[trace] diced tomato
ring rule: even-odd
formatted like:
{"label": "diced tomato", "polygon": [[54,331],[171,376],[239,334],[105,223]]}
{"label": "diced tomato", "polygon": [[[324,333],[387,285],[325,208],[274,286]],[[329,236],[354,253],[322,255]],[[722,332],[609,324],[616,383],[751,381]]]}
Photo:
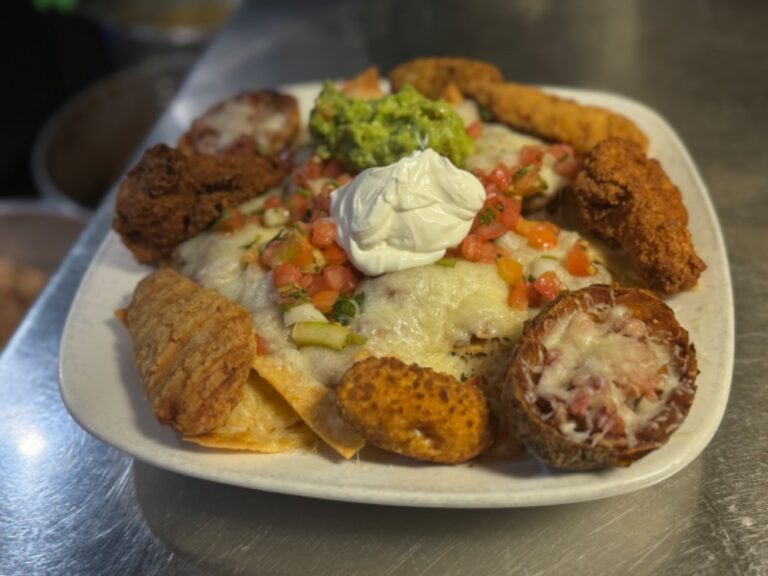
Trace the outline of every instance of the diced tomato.
{"label": "diced tomato", "polygon": [[322,172],[322,176],[328,178],[334,179],[344,172],[344,167],[339,161],[333,158],[326,162],[323,168]]}
{"label": "diced tomato", "polygon": [[544,299],[542,295],[537,291],[533,283],[528,283],[525,285],[526,297],[528,303],[528,307],[533,308],[537,308],[543,305]]}
{"label": "diced tomato", "polygon": [[580,240],[575,242],[566,255],[566,268],[571,275],[580,277],[593,275],[597,272],[590,260],[586,243]]}
{"label": "diced tomato", "polygon": [[340,265],[344,263],[348,260],[348,256],[344,250],[344,249],[334,242],[322,251],[327,264],[328,265]]}
{"label": "diced tomato", "polygon": [[485,180],[484,179],[483,183],[487,198],[495,197],[501,195],[501,192],[496,185],[492,182]]}
{"label": "diced tomato", "polygon": [[344,173],[346,174],[342,174],[336,178],[336,181],[339,187],[344,185],[348,183],[353,179],[351,175]]}
{"label": "diced tomato", "polygon": [[310,205],[310,199],[298,193],[293,193],[289,199],[289,203],[292,220],[299,221],[305,218]]}
{"label": "diced tomato", "polygon": [[500,220],[493,219],[489,224],[479,224],[472,232],[484,240],[492,240],[500,237],[505,234],[507,230]]}
{"label": "diced tomato", "polygon": [[351,276],[350,272],[346,267],[334,265],[324,267],[322,274],[326,285],[331,290],[335,290],[341,293],[346,291],[350,285]]}
{"label": "diced tomato", "polygon": [[518,310],[525,310],[529,305],[528,301],[526,283],[522,280],[511,285],[509,289],[507,302],[509,307]]}
{"label": "diced tomato", "polygon": [[275,287],[279,288],[286,285],[294,283],[298,284],[302,278],[302,274],[298,267],[294,264],[289,262],[281,263],[273,269],[273,280]]}
{"label": "diced tomato", "polygon": [[332,220],[322,219],[315,222],[312,230],[311,239],[311,243],[316,247],[322,249],[327,248],[336,241],[336,225]]}
{"label": "diced tomato", "polygon": [[228,209],[223,211],[221,215],[214,225],[213,230],[217,232],[225,233],[231,233],[243,227],[245,223],[244,214],[238,209]]}
{"label": "diced tomato", "polygon": [[470,261],[477,262],[494,263],[497,253],[496,245],[474,234],[469,234],[463,241],[461,245],[461,253],[464,258]]}
{"label": "diced tomato", "polygon": [[324,313],[327,313],[331,311],[336,301],[339,297],[339,292],[335,290],[322,290],[312,296],[312,304],[319,310]]}
{"label": "diced tomato", "polygon": [[514,231],[517,224],[520,219],[521,207],[521,203],[520,198],[503,196],[497,199],[497,210],[499,213],[499,219],[506,229],[509,230]]}
{"label": "diced tomato", "polygon": [[544,297],[548,301],[554,300],[565,288],[555,272],[553,271],[547,271],[542,274],[534,281],[533,285],[536,291]]}
{"label": "diced tomato", "polygon": [[494,184],[499,191],[504,192],[508,189],[512,181],[512,173],[509,167],[503,163],[500,162],[486,178],[489,182]]}
{"label": "diced tomato", "polygon": [[311,270],[314,265],[315,261],[314,253],[311,247],[303,247],[292,261],[297,266],[303,271],[307,271]]}
{"label": "diced tomato", "polygon": [[520,163],[524,166],[532,165],[533,164],[540,165],[543,159],[544,151],[541,146],[524,146],[520,151]]}
{"label": "diced tomato", "polygon": [[278,252],[282,246],[282,241],[276,241],[266,246],[266,247],[259,260],[262,265],[268,268],[272,268],[280,263],[276,261]]}
{"label": "diced tomato", "polygon": [[331,201],[330,190],[325,192],[321,192],[314,197],[315,207],[320,217],[326,216],[330,213],[330,209]]}
{"label": "diced tomato", "polygon": [[540,176],[538,165],[528,165],[517,170],[512,177],[512,189],[515,195],[524,196],[529,196],[543,191],[546,187],[546,183]]}
{"label": "diced tomato", "polygon": [[284,207],[284,203],[282,199],[278,196],[271,196],[266,198],[262,206],[265,210],[271,208],[275,208]]}
{"label": "diced tomato", "polygon": [[498,274],[505,282],[511,286],[523,282],[523,267],[519,262],[507,256],[502,256],[496,260]]}
{"label": "diced tomato", "polygon": [[549,153],[555,157],[555,163],[553,167],[555,172],[571,180],[575,177],[579,170],[581,163],[579,158],[571,146],[564,144],[555,144],[549,147]]}
{"label": "diced tomato", "polygon": [[528,244],[537,249],[544,249],[553,247],[557,245],[559,233],[559,229],[555,224],[545,221],[533,221],[520,218],[516,226],[515,231],[528,239]]}
{"label": "diced tomato", "polygon": [[256,337],[257,343],[257,347],[256,354],[260,356],[268,354],[269,352],[267,341],[261,336],[257,335]]}
{"label": "diced tomato", "polygon": [[482,134],[482,123],[479,121],[474,121],[470,125],[466,127],[465,131],[467,135],[474,139],[480,138]]}

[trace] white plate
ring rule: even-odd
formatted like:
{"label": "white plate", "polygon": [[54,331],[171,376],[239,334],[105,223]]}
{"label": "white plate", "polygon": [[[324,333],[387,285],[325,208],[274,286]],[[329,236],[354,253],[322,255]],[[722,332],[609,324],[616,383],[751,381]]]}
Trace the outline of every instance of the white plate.
{"label": "white plate", "polygon": [[[89,433],[139,459],[159,467],[192,476],[262,490],[337,500],[396,505],[439,507],[511,507],[558,504],[608,497],[651,485],[681,470],[705,448],[717,429],[726,407],[733,365],[734,327],[732,292],[725,247],[708,193],[685,147],[667,123],[653,111],[634,101],[601,92],[553,88],[553,92],[588,103],[609,108],[632,118],[651,139],[650,155],[659,159],[682,193],[690,215],[690,225],[697,249],[708,266],[697,289],[668,299],[697,348],[700,371],[697,396],[687,420],[666,445],[628,468],[584,473],[557,472],[531,458],[495,463],[475,462],[455,467],[417,463],[382,453],[365,451],[363,458],[345,461],[327,450],[270,455],[215,451],[180,442],[175,432],[156,423],[133,366],[130,337],[113,315],[116,309],[126,306],[135,285],[151,269],[137,264],[113,232],[106,237],[83,279],[66,324],[60,350],[60,385],[63,399],[73,417]],[[304,115],[310,109],[319,84],[305,84],[285,88],[298,97]]]}

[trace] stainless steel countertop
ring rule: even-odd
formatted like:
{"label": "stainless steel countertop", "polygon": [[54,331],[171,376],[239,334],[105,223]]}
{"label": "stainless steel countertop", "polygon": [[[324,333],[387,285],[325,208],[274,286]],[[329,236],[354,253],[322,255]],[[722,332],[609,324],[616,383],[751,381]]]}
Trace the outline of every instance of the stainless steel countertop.
{"label": "stainless steel countertop", "polygon": [[768,3],[685,1],[568,2],[521,0],[502,2],[438,1],[348,3],[275,0],[246,4],[209,50],[147,142],[173,141],[192,116],[217,99],[243,88],[350,75],[375,62],[385,70],[410,56],[455,53],[498,62],[508,77],[527,82],[596,88],[628,95],[658,110],[680,132],[709,186],[728,243],[736,297],[737,334],[734,382],[724,422],[712,443],[699,458],[672,479],[635,493],[596,502],[544,508],[501,510],[428,510],[345,504],[263,493],[188,478],[140,463],[93,439],[70,419],[57,392],[58,343],[66,313],[88,262],[109,227],[113,195],[105,203],[0,360],[0,574],[522,574],[768,574],[768,298],[768,191],[765,155],[765,130],[768,125]]}

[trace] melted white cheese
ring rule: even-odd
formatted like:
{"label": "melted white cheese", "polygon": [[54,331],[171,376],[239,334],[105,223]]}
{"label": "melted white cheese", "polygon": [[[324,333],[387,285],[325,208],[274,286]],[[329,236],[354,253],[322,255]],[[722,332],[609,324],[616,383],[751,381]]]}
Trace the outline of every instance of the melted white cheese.
{"label": "melted white cheese", "polygon": [[200,122],[216,132],[215,152],[223,152],[241,136],[246,135],[252,137],[257,143],[260,151],[265,152],[270,148],[272,136],[283,131],[289,120],[289,115],[285,113],[259,108],[246,101],[234,99],[226,102],[219,108],[202,117]]}

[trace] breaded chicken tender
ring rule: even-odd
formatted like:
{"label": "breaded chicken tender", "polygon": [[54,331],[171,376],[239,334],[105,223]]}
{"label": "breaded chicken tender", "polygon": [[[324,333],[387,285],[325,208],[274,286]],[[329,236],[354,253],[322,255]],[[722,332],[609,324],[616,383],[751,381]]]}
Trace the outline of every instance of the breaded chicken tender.
{"label": "breaded chicken tender", "polygon": [[299,124],[299,112],[297,100],[293,96],[270,90],[260,90],[243,93],[215,105],[194,121],[190,129],[179,139],[178,146],[183,153],[216,155],[254,151],[267,156],[276,156],[293,142],[298,132]]}
{"label": "breaded chicken tender", "polygon": [[123,316],[134,345],[134,360],[156,417],[162,424],[169,425],[187,436],[209,433],[225,424],[236,405],[242,400],[245,386],[257,348],[257,341],[250,314],[244,307],[200,286],[169,268],[154,271],[137,285],[132,301]]}
{"label": "breaded chicken tender", "polygon": [[609,138],[621,138],[634,142],[643,150],[647,149],[648,141],[646,135],[631,121],[623,116],[598,107],[582,105],[573,101],[549,94],[531,86],[509,83],[474,83],[462,88],[463,92],[491,112],[495,119],[517,130],[535,135],[547,140],[570,144],[578,153],[586,154],[600,142]]}
{"label": "breaded chicken tender", "polygon": [[189,156],[163,144],[158,144],[147,151],[138,164],[128,173],[119,190],[113,227],[120,235],[124,243],[141,263],[156,263],[168,259],[177,245],[208,227],[225,208],[231,208],[265,192],[279,183],[285,175],[284,169],[271,160],[256,154],[244,154],[218,157],[199,155]]}
{"label": "breaded chicken tender", "polygon": [[428,98],[433,99],[441,98],[448,85],[453,84],[462,92],[466,92],[468,87],[477,83],[493,84],[502,81],[502,76],[497,67],[492,64],[482,61],[462,58],[439,57],[441,58],[420,58],[403,63],[390,72],[389,77],[392,91],[397,92],[408,84],[412,85],[416,90]]}
{"label": "breaded chicken tender", "polygon": [[586,159],[583,172],[579,174],[572,188],[582,224],[601,236],[622,246],[632,257],[640,276],[652,289],[665,294],[671,294],[693,287],[706,266],[696,253],[688,227],[688,215],[677,187],[671,182],[658,161],[648,158],[635,143],[618,139],[609,139],[598,145]]}
{"label": "breaded chicken tender", "polygon": [[420,460],[454,464],[471,459],[490,446],[493,439],[493,429],[486,400],[477,386],[459,383],[454,377],[415,365],[408,365],[393,357],[379,358],[371,357],[356,363],[345,373],[337,390],[337,401],[344,419],[357,428],[369,443],[380,448]]}

